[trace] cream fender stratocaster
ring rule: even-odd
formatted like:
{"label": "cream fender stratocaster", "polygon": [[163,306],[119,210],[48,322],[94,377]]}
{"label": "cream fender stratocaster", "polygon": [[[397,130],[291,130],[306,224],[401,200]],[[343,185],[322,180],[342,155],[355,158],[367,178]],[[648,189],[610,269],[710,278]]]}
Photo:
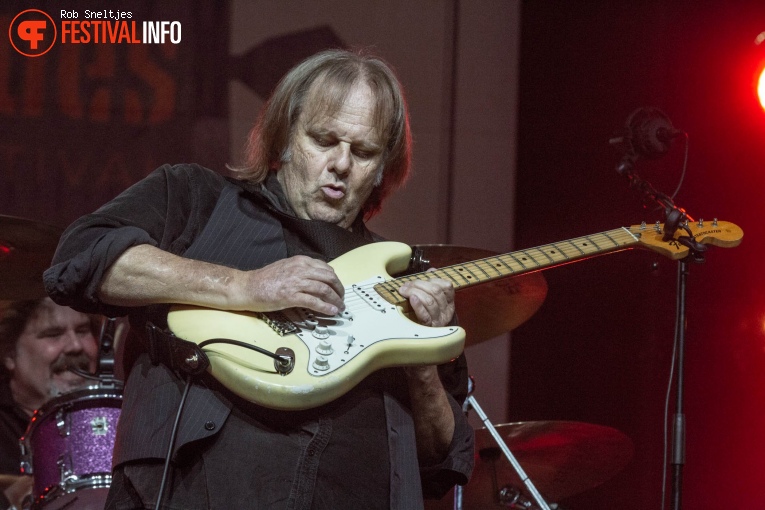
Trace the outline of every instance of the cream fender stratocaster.
{"label": "cream fender stratocaster", "polygon": [[[478,260],[394,279],[389,275],[404,272],[410,263],[411,247],[395,242],[374,243],[355,249],[329,263],[345,286],[345,311],[336,317],[322,316],[306,309],[290,309],[275,313],[231,312],[188,306],[174,306],[168,316],[169,327],[177,337],[199,344],[213,338],[232,339],[291,357],[294,364],[288,371],[278,370],[272,358],[244,347],[219,343],[203,346],[211,364],[208,369],[215,378],[240,397],[266,407],[283,410],[303,410],[323,405],[343,395],[371,373],[385,367],[444,363],[458,356],[464,348],[465,331],[459,327],[426,327],[413,322],[407,315],[407,301],[397,291],[407,281],[439,278],[451,281],[457,290],[505,277],[514,276],[603,254],[638,247],[650,249],[676,260],[688,256],[689,248],[675,240],[686,233],[680,228],[670,241],[663,241],[663,225],[651,226],[637,225]],[[732,223],[715,221],[688,225],[696,242],[734,248],[742,241],[743,231]]]}

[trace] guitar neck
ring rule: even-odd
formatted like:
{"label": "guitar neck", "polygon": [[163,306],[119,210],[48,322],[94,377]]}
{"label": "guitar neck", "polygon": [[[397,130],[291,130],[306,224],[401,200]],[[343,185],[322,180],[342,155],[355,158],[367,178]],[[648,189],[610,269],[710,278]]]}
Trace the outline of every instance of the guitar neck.
{"label": "guitar neck", "polygon": [[433,271],[414,274],[392,279],[376,285],[375,289],[381,297],[392,304],[404,306],[408,301],[397,292],[404,283],[417,280],[424,281],[438,278],[451,281],[455,289],[458,290],[507,277],[515,276],[588,258],[602,254],[627,249],[640,242],[640,238],[624,227],[613,230],[532,248],[480,259],[461,264],[444,267]]}

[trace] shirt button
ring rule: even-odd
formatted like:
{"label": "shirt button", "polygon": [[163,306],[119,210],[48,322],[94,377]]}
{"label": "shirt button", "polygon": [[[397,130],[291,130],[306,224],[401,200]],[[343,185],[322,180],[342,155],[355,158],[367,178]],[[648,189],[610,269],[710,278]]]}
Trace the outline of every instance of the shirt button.
{"label": "shirt button", "polygon": [[207,421],[204,426],[205,429],[209,431],[210,431],[214,430],[216,426],[214,422],[212,421]]}

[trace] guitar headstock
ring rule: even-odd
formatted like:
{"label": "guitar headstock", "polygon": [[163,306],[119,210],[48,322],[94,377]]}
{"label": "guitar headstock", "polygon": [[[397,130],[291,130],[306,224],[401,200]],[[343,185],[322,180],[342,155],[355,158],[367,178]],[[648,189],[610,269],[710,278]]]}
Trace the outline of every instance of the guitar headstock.
{"label": "guitar headstock", "polygon": [[[664,231],[664,224],[655,224],[653,225],[634,225],[629,228],[630,232],[640,237],[640,244],[645,248],[655,251],[675,260],[680,260],[688,255],[689,248],[676,240],[683,236],[689,235],[684,228],[678,228],[673,238],[668,241],[663,241]],[[696,242],[703,244],[709,244],[720,247],[730,248],[738,246],[741,242],[743,235],[742,229],[733,223],[715,220],[701,223],[697,222],[689,222],[688,226]]]}

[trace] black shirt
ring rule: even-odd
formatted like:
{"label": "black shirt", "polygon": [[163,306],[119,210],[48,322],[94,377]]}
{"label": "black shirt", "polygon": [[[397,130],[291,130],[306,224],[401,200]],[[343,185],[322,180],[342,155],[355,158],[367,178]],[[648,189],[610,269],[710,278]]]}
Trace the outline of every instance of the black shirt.
{"label": "black shirt", "polygon": [[[178,255],[184,255],[201,236],[222,198],[234,185],[235,200],[239,200],[247,187],[227,180],[214,172],[195,165],[165,165],[94,213],[75,222],[64,234],[54,259],[54,266],[45,273],[46,288],[54,301],[84,311],[120,316],[131,312],[131,322],[135,327],[148,317],[161,326],[166,308],[125,309],[99,302],[97,288],[105,272],[124,251],[135,245],[148,244]],[[413,431],[406,400],[406,391],[401,391],[403,377],[388,377],[394,388],[382,388],[363,384],[345,400],[354,399],[360,406],[349,413],[333,413],[343,402],[337,402],[306,417],[305,429],[310,431],[308,442],[298,455],[312,455],[310,446],[328,430],[321,425],[325,418],[333,420],[331,430],[337,434],[323,443],[325,461],[333,451],[339,462],[322,462],[309,479],[341,479],[341,485],[321,494],[342,494],[350,488],[359,490],[353,479],[369,479],[386,484],[370,489],[377,494],[382,486],[390,491],[390,508],[419,508],[414,502],[422,497],[418,477]],[[124,410],[119,423],[125,432],[117,440],[115,463],[162,457],[166,448],[157,440],[164,432],[144,437],[139,429],[164,431],[162,422],[172,411],[176,397],[169,392],[170,373],[147,365],[144,357],[131,374],[134,388],[142,387],[141,393],[131,393],[131,379],[127,383],[124,408],[135,406],[143,413]],[[205,387],[193,387],[188,405],[198,410],[191,414],[200,427],[190,421],[180,427],[179,442],[208,441],[217,435],[216,443],[224,443],[225,434],[205,431],[205,423],[225,423],[225,430],[258,418],[259,412],[247,410],[249,406],[211,384]],[[436,466],[419,466],[423,491],[432,496],[442,495],[453,483],[466,483],[473,464],[473,434],[463,415],[458,401],[449,397],[456,423],[453,444],[446,458]],[[467,372],[463,359],[446,370],[455,384],[447,387],[455,396],[464,398]],[[375,422],[382,437],[360,433],[351,446],[350,436]],[[244,456],[244,451],[227,451],[231,458]],[[151,415],[151,408],[160,412],[160,418]],[[276,458],[281,452],[264,450]],[[158,394],[161,389],[169,390],[160,399]],[[241,427],[242,434],[256,427]],[[313,469],[315,465],[309,462],[301,465]],[[322,473],[325,467],[333,473]]]}

